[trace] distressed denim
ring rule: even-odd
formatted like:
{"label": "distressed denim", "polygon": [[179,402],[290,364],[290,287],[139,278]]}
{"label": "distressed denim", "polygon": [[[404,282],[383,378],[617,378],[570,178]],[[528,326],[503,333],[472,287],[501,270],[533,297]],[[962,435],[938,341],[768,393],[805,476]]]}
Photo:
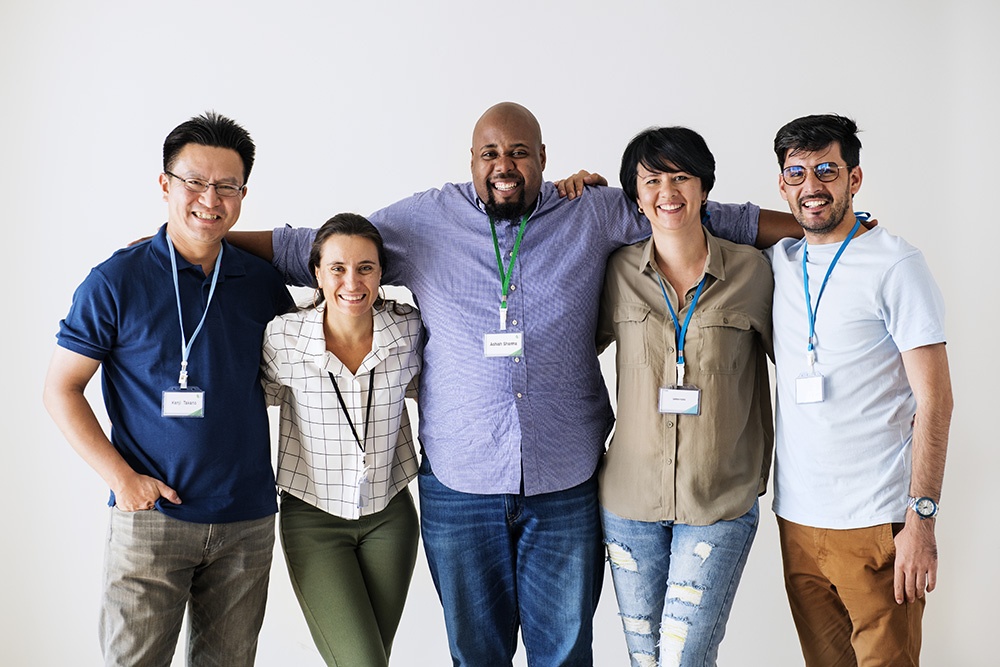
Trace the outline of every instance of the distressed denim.
{"label": "distressed denim", "polygon": [[750,510],[739,518],[703,526],[684,525],[671,522],[644,522],[625,519],[602,508],[605,542],[631,662],[634,667],[699,667],[715,665],[736,591],[758,526],[759,509],[756,500]]}
{"label": "distressed denim", "polygon": [[454,666],[499,667],[511,666],[520,626],[528,664],[534,667],[586,667],[592,665],[593,617],[600,594],[604,570],[596,476],[580,485],[562,491],[532,496],[520,494],[467,494],[449,489],[435,477],[425,456],[418,475],[422,534],[429,567],[444,609],[449,644]]}
{"label": "distressed denim", "polygon": [[263,620],[274,541],[274,516],[232,523],[202,524],[171,519],[155,509],[128,513],[112,507],[105,559],[104,596],[100,618],[100,637],[106,665],[156,667],[170,666],[186,609],[189,615],[187,667],[247,667],[254,664],[259,630]]}

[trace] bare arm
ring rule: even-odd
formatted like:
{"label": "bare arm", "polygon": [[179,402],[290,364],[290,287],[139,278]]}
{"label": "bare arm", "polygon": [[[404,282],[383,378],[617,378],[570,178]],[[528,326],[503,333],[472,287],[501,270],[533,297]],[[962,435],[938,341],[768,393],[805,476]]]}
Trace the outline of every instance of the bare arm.
{"label": "bare arm", "polygon": [[769,248],[783,238],[802,238],[803,234],[802,228],[790,213],[760,208],[758,224],[758,231],[755,246],[759,249]]}
{"label": "bare arm", "polygon": [[[941,493],[953,403],[947,356],[944,342],[903,352],[902,358],[908,380],[917,402],[912,443],[912,471],[909,494],[915,497],[927,496],[938,502]],[[896,552],[894,586],[896,603],[912,602],[935,589],[938,560],[935,532],[935,518],[922,519],[913,511],[907,510],[904,528],[895,536]]]}
{"label": "bare arm", "polygon": [[99,367],[100,362],[58,346],[51,360],[43,391],[43,401],[48,412],[76,452],[102,477],[115,494],[115,504],[120,510],[129,511],[151,509],[160,496],[177,505],[181,502],[175,491],[161,481],[135,472],[116,450],[105,434],[84,394],[84,389]]}
{"label": "bare arm", "polygon": [[265,231],[231,231],[226,234],[226,240],[233,245],[241,249],[251,253],[269,262],[273,262],[272,231],[269,230]]}

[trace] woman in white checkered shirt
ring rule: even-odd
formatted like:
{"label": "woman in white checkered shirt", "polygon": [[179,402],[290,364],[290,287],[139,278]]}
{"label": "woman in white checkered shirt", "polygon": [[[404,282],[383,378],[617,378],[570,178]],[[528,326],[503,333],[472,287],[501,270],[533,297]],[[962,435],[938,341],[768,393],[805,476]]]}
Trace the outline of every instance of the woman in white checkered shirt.
{"label": "woman in white checkered shirt", "polygon": [[375,227],[360,215],[345,213],[333,217],[317,231],[309,262],[319,287],[311,306],[276,318],[267,327],[263,349],[263,370],[269,403],[281,405],[277,484],[281,491],[280,535],[292,584],[318,649],[328,664],[386,666],[416,559],[419,528],[416,512],[407,485],[417,472],[417,460],[403,396],[419,374],[421,325],[418,312],[410,306],[381,299],[378,288],[385,263],[382,239]]}

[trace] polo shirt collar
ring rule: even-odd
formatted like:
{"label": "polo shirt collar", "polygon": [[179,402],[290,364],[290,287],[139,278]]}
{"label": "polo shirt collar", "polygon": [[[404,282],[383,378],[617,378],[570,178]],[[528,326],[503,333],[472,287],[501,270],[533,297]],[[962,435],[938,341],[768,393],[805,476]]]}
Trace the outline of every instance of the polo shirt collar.
{"label": "polo shirt collar", "polygon": [[[223,256],[220,268],[219,283],[224,282],[227,277],[234,277],[246,275],[245,257],[233,246],[223,238],[222,242],[223,250]],[[164,270],[169,273],[172,271],[169,250],[166,233],[167,224],[164,223],[150,241],[150,249]],[[175,252],[178,271],[193,270],[203,274],[201,267],[188,261],[179,253]]]}

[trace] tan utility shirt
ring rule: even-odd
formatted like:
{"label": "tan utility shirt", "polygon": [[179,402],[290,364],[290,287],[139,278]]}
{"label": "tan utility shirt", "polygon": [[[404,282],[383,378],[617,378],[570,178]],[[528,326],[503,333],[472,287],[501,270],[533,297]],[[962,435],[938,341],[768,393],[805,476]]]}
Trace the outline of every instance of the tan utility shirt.
{"label": "tan utility shirt", "polygon": [[[617,340],[617,426],[600,472],[600,498],[603,506],[621,517],[642,521],[672,521],[692,525],[705,525],[742,516],[765,490],[773,451],[773,426],[767,356],[773,356],[771,314],[773,279],[769,263],[757,249],[715,238],[708,232],[707,280],[688,327],[685,342],[686,384],[701,388],[701,415],[659,414],[658,388],[675,384],[676,333],[657,278],[652,239],[620,249],[608,261],[597,341],[599,350]],[[697,287],[687,291],[682,307],[666,278],[662,282],[682,325]]]}

